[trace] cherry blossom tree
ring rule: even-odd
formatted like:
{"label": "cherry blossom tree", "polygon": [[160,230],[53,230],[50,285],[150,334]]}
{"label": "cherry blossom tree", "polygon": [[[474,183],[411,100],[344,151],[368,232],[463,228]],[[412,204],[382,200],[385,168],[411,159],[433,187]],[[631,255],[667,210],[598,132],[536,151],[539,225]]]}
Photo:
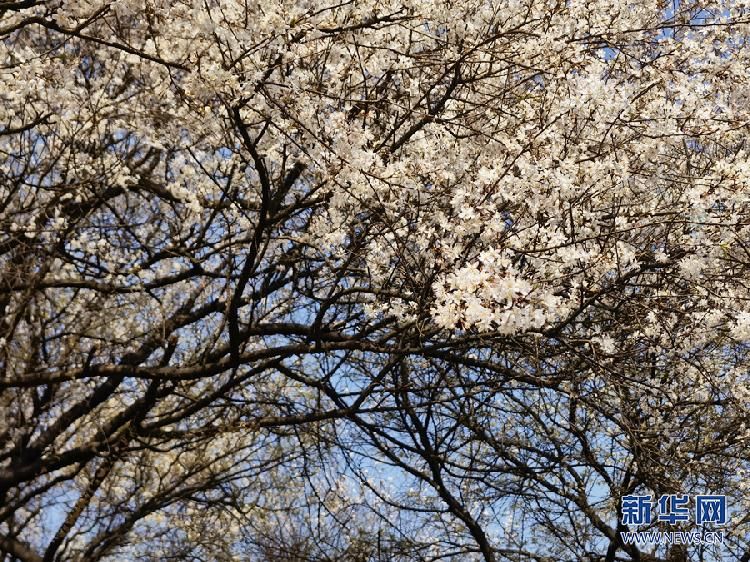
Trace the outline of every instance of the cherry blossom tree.
{"label": "cherry blossom tree", "polygon": [[[480,561],[491,562],[750,560],[747,475],[750,470],[750,291],[750,147],[745,145],[750,125],[750,9],[743,0],[661,2],[600,0],[471,2],[173,0],[0,0],[0,549],[5,559],[27,562],[74,560]],[[624,495],[725,494],[731,507],[723,547],[624,543],[621,502]]]}

